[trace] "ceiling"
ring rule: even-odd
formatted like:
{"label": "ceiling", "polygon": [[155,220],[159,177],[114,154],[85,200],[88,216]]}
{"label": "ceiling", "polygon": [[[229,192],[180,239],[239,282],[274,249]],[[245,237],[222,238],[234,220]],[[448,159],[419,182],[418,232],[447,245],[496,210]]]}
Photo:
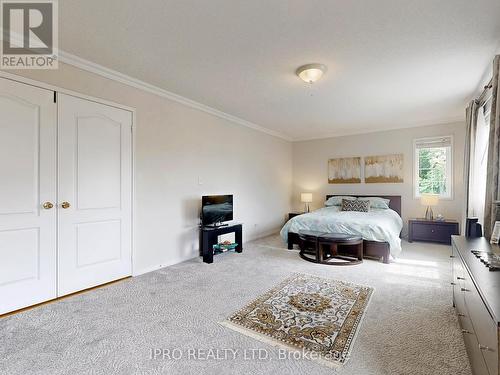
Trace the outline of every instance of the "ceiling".
{"label": "ceiling", "polygon": [[[315,138],[456,121],[464,118],[465,104],[478,90],[500,45],[500,0],[494,0],[287,0],[105,0],[65,0],[59,2],[60,48],[65,51],[276,132],[294,140]],[[329,70],[322,80],[311,86],[301,81],[295,74],[296,67],[311,62],[325,63]]]}

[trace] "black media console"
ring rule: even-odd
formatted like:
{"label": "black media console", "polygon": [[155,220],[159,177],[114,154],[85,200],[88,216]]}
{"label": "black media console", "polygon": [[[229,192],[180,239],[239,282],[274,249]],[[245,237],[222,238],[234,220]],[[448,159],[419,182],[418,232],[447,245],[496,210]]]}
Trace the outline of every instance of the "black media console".
{"label": "black media console", "polygon": [[218,236],[229,233],[235,233],[235,242],[238,244],[235,250],[236,252],[241,253],[243,249],[242,244],[242,224],[230,224],[232,225],[215,227],[211,226],[202,226],[200,229],[200,247],[203,258],[203,262],[208,263],[213,263],[213,245],[216,245],[218,242]]}

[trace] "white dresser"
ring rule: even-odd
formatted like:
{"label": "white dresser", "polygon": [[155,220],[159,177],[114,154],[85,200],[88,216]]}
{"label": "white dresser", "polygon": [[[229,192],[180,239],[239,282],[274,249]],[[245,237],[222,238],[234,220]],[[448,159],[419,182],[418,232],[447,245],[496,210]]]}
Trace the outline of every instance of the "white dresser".
{"label": "white dresser", "polygon": [[458,316],[470,362],[474,375],[498,375],[500,366],[499,355],[500,299],[500,271],[490,271],[470,250],[492,251],[500,255],[500,248],[496,246],[491,246],[487,240],[483,238],[470,239],[460,236],[452,236],[453,290],[453,302]]}

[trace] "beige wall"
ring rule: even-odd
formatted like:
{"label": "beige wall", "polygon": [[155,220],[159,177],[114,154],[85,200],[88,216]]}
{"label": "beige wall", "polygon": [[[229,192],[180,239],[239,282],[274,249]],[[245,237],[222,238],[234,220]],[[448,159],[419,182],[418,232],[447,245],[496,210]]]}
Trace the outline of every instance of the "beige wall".
{"label": "beige wall", "polygon": [[136,201],[134,270],[136,274],[189,259],[198,255],[198,218],[201,194],[234,194],[235,204],[235,219],[244,223],[244,240],[250,240],[279,230],[290,207],[292,178],[292,147],[289,142],[242,126],[155,95],[121,84],[61,63],[58,71],[20,71],[16,74],[64,88],[136,108],[135,171],[135,193]]}
{"label": "beige wall", "polygon": [[[453,161],[454,165],[454,195],[452,200],[442,200],[434,210],[435,214],[442,213],[445,217],[460,220],[462,216],[463,198],[464,191],[463,184],[463,158],[465,125],[461,123],[439,125],[395,130],[358,135],[299,142],[293,143],[293,205],[295,209],[303,209],[300,199],[300,192],[312,192],[314,201],[312,207],[317,208],[322,207],[326,194],[345,194],[402,195],[402,214],[405,221],[405,234],[407,218],[424,216],[425,209],[413,195],[413,140],[417,138],[444,135],[454,135]],[[329,158],[391,154],[394,153],[404,153],[404,183],[398,184],[328,184],[328,170],[327,163]]]}

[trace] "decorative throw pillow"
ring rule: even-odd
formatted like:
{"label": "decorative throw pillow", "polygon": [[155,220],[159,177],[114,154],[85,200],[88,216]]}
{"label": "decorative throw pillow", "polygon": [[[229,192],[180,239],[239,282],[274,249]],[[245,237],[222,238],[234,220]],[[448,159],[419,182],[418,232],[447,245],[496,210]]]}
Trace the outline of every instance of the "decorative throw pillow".
{"label": "decorative throw pillow", "polygon": [[340,206],[342,205],[342,201],[343,199],[352,201],[356,200],[356,197],[348,196],[332,196],[334,197],[330,197],[325,203],[325,206]]}
{"label": "decorative throw pillow", "polygon": [[353,200],[355,201],[343,199],[341,207],[341,211],[352,211],[365,212],[369,212],[370,205],[370,201],[368,200]]}
{"label": "decorative throw pillow", "polygon": [[390,200],[385,198],[377,197],[363,197],[357,199],[364,201],[368,200],[370,203],[370,208],[385,209],[389,209],[389,206]]}

